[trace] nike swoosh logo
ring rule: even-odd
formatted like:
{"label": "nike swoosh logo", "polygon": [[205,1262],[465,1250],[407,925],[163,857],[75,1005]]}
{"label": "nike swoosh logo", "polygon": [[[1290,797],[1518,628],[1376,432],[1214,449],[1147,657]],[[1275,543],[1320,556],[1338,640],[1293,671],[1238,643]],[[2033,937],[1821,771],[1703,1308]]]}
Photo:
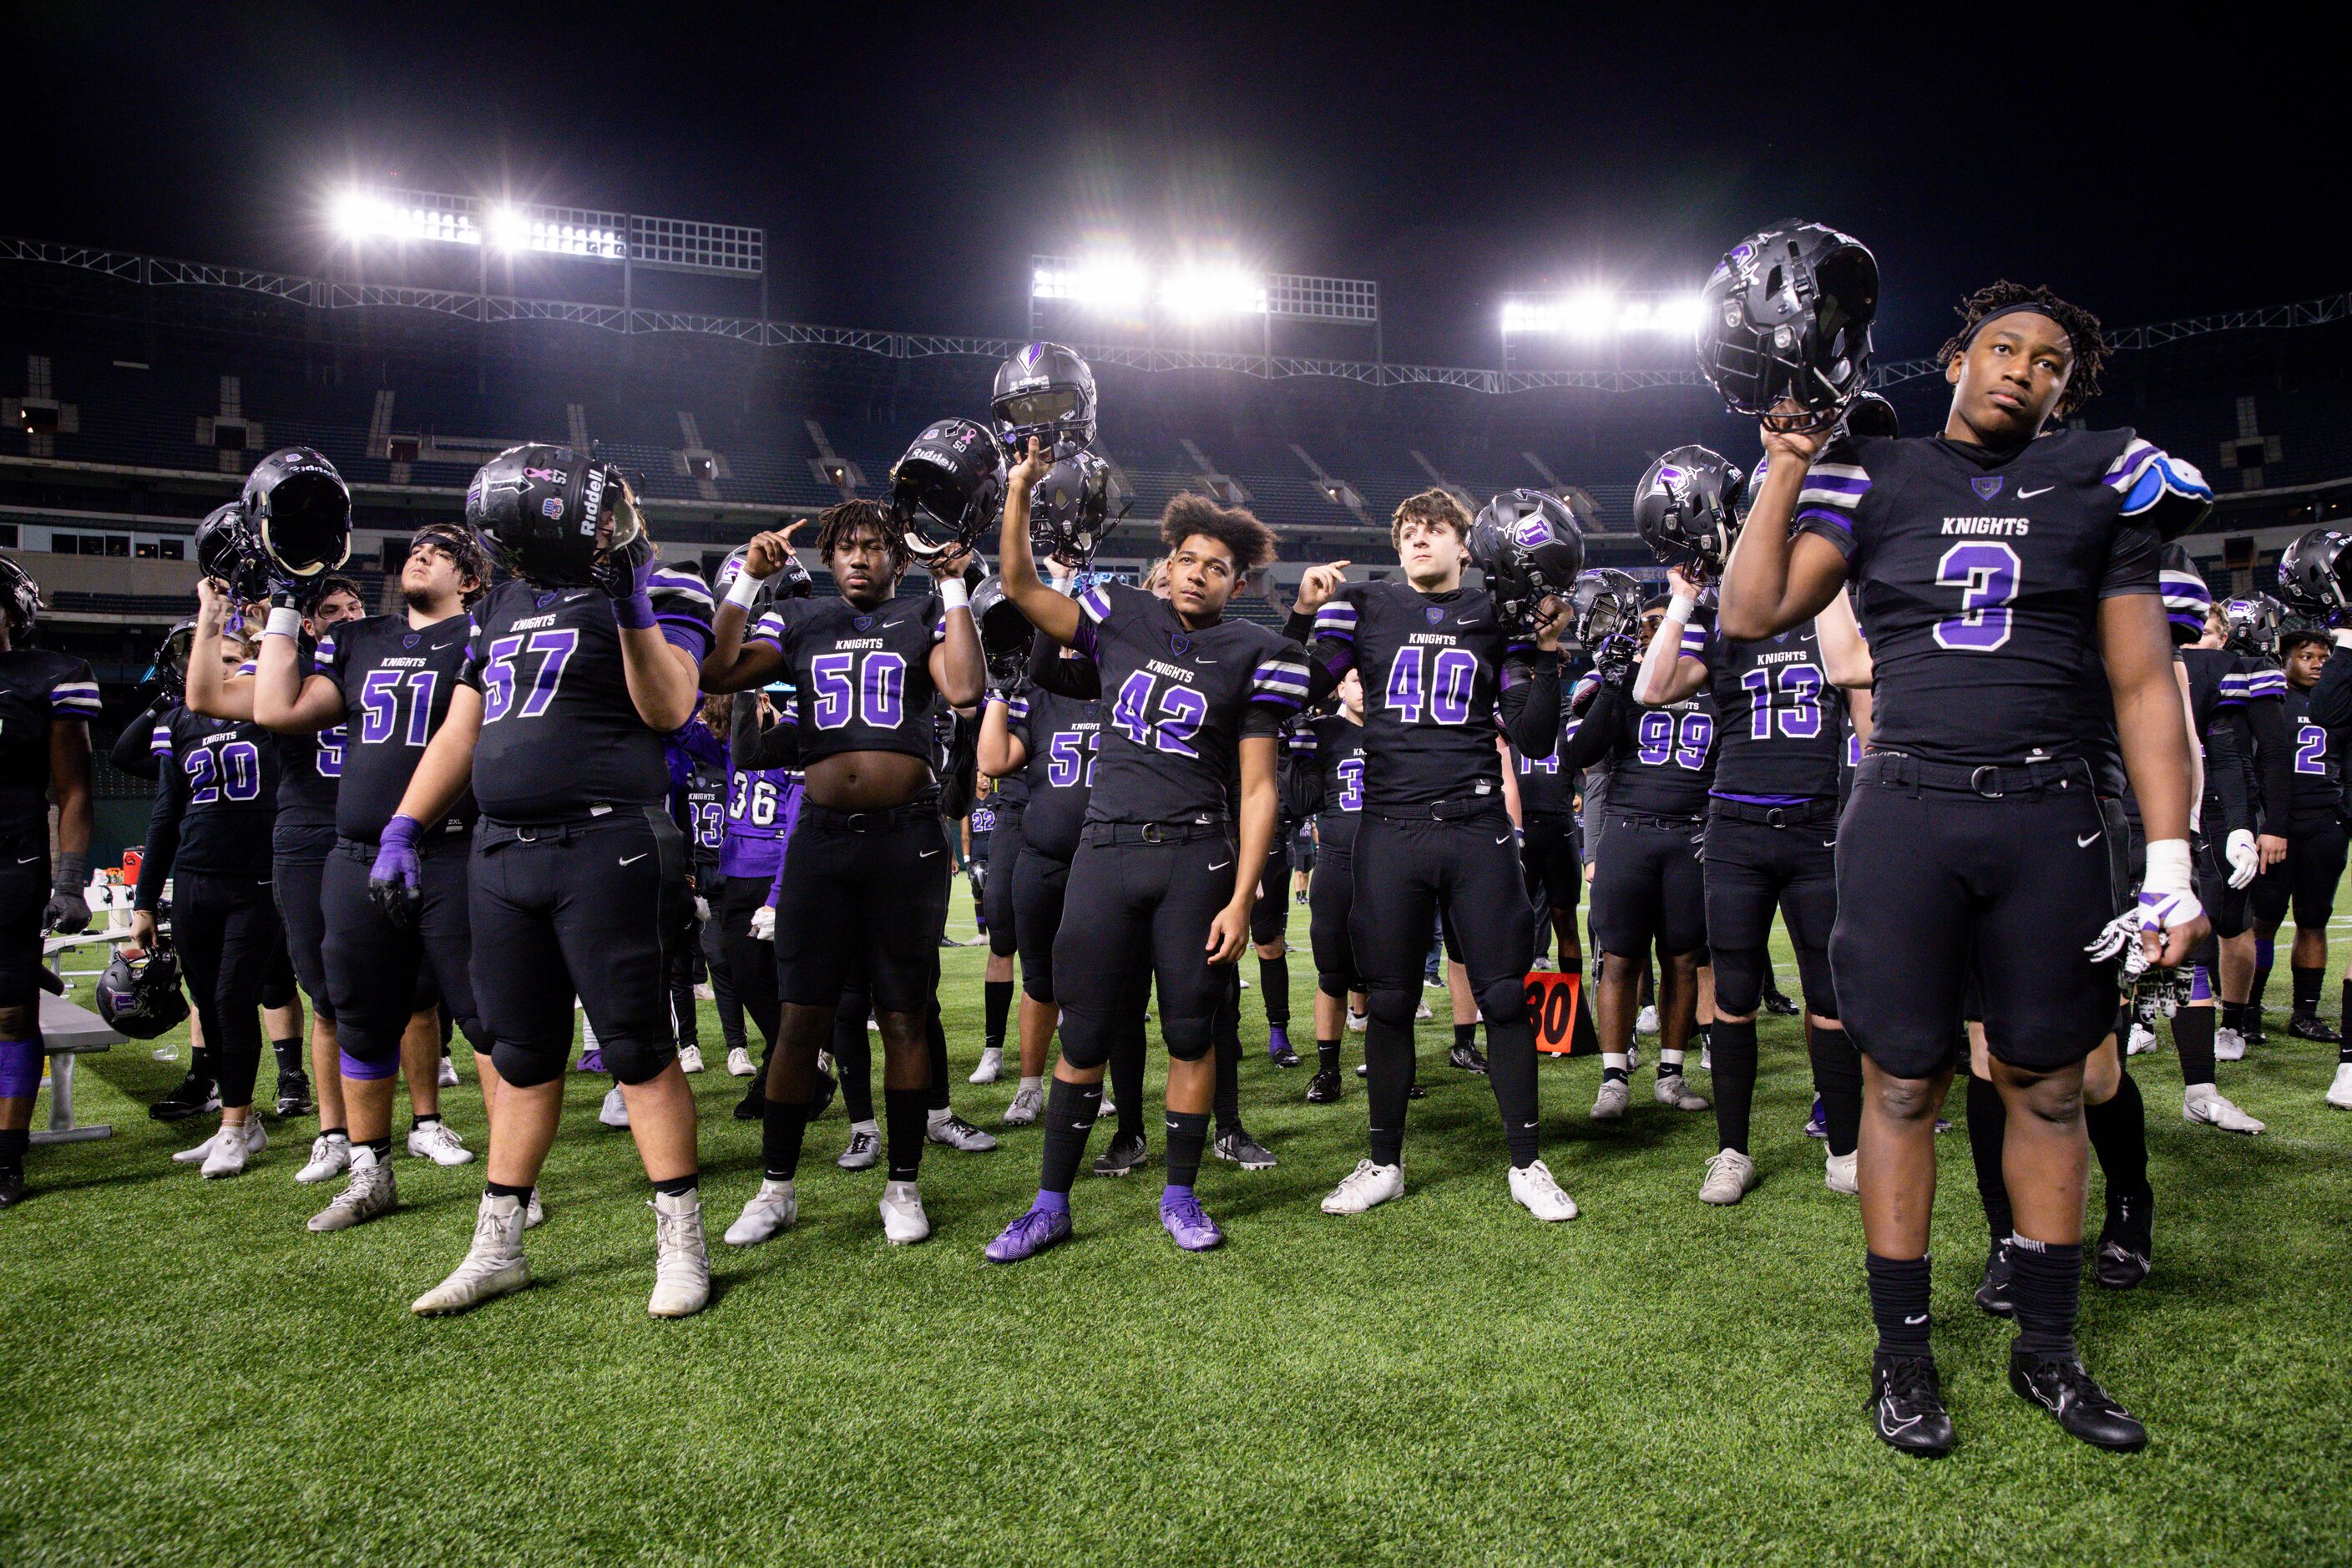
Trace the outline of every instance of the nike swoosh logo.
{"label": "nike swoosh logo", "polygon": [[17,858],[16,863],[20,865],[30,864],[42,857],[37,856]]}
{"label": "nike swoosh logo", "polygon": [[1826,841],[1822,841],[1822,847],[1834,847],[1836,843],[1835,839]]}
{"label": "nike swoosh logo", "polygon": [[1234,864],[1230,861],[1210,865],[1206,868],[1212,871],[1227,868]]}
{"label": "nike swoosh logo", "polygon": [[2050,491],[2055,486],[2044,486],[2034,489],[2021,489],[2017,492],[2020,500],[2029,499]]}
{"label": "nike swoosh logo", "polygon": [[575,602],[586,596],[586,590],[565,595],[562,601],[564,603]]}
{"label": "nike swoosh logo", "polygon": [[1916,1326],[1927,1321],[1928,1314],[1923,1313],[1921,1314],[1906,1316],[1905,1321],[1907,1326]]}
{"label": "nike swoosh logo", "polygon": [[1510,841],[1510,835],[1506,835],[1494,840],[1498,847]]}
{"label": "nike swoosh logo", "polygon": [[2103,836],[2103,832],[2095,832],[2089,836],[2078,837],[2076,841],[2078,847],[2087,847],[2092,843]]}
{"label": "nike swoosh logo", "polygon": [[635,857],[623,858],[619,860],[619,864],[624,867],[633,864],[646,858],[646,852]]}
{"label": "nike swoosh logo", "polygon": [[1882,1399],[1881,1405],[1880,1424],[1883,1430],[1890,1434],[1900,1433],[1917,1424],[1924,1416],[1916,1415],[1897,1421],[1893,1419],[1893,1408],[1890,1402]]}
{"label": "nike swoosh logo", "polygon": [[919,852],[919,858],[933,858],[943,851],[936,850]]}

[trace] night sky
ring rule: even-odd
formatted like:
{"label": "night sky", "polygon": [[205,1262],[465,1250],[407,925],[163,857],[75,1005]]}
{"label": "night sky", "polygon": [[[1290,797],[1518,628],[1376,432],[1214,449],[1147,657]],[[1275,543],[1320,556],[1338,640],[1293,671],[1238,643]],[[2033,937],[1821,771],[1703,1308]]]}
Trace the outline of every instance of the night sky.
{"label": "night sky", "polygon": [[324,194],[350,178],[766,226],[773,315],[856,326],[1010,334],[1022,331],[1026,257],[1098,237],[1383,284],[1390,357],[1491,364],[1500,291],[1606,280],[1632,287],[1695,285],[1727,244],[1767,220],[1798,213],[1843,226],[1874,247],[1887,279],[1881,354],[1931,350],[1958,293],[2000,275],[2053,284],[2119,324],[2309,297],[2347,287],[2342,252],[2323,243],[2351,185],[2336,87],[2310,75],[2326,61],[2242,7],[2168,35],[2154,11],[2057,25],[2044,7],[1939,8],[1927,27],[1890,5],[1852,15],[1788,4],[1576,23],[1579,7],[1418,7],[1392,21],[1372,7],[866,5],[640,8],[55,3],[13,5],[5,22],[17,143],[0,232],[316,271]]}

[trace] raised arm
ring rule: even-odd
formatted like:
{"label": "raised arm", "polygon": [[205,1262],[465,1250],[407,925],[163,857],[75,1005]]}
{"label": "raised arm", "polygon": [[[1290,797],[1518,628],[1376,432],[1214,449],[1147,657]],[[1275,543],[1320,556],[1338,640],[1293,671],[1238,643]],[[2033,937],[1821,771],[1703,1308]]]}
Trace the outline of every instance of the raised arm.
{"label": "raised arm", "polygon": [[785,661],[780,649],[762,644],[744,646],[750,607],[766,582],[781,570],[791,551],[791,538],[806,520],[796,520],[782,531],[760,533],[750,542],[743,568],[714,610],[711,629],[712,647],[701,663],[700,682],[704,689],[715,692],[744,691],[765,684],[782,671]]}
{"label": "raised arm", "polygon": [[970,710],[980,701],[986,686],[986,659],[969,605],[969,590],[962,574],[971,556],[966,550],[952,549],[939,555],[929,565],[936,590],[943,604],[943,637],[929,651],[929,665],[934,686],[955,710]]}
{"label": "raised arm", "polygon": [[1633,690],[1636,700],[1647,707],[1665,706],[1690,699],[1706,684],[1709,670],[1704,656],[1706,643],[1705,629],[1690,625],[1699,599],[1698,585],[1677,567],[1669,569],[1668,576],[1672,593],[1664,621],[1646,649]]}
{"label": "raised arm", "polygon": [[1026,748],[1020,736],[1013,731],[1012,705],[1017,700],[1003,693],[992,691],[986,696],[977,739],[976,760],[980,772],[991,778],[1003,778],[1018,773],[1026,763]]}
{"label": "raised arm", "polygon": [[185,679],[185,702],[192,710],[207,717],[236,721],[253,719],[251,679],[229,677],[222,668],[221,638],[228,605],[227,595],[213,578],[200,579],[197,587],[199,611],[193,632]]}
{"label": "raised arm", "polygon": [[758,713],[759,693],[743,691],[733,698],[729,752],[730,768],[745,772],[792,767],[799,755],[797,719],[791,712],[779,710],[775,723],[762,726]]}
{"label": "raised arm", "polygon": [[1078,637],[1081,615],[1075,600],[1054,590],[1038,574],[1029,539],[1031,489],[1053,466],[1050,454],[1034,436],[1024,457],[1010,473],[1000,539],[999,577],[1006,595],[1043,636],[1062,646],[1070,646]]}
{"label": "raised arm", "polygon": [[[331,727],[345,718],[345,700],[339,685],[330,677],[299,669],[300,615],[290,607],[273,607],[256,657],[256,672],[250,683],[252,719],[274,731],[294,733],[313,732]],[[331,647],[321,644],[320,658],[331,657]]]}
{"label": "raised arm", "polygon": [[1837,546],[1815,535],[1791,533],[1811,465],[1827,437],[1767,431],[1761,437],[1769,456],[1748,514],[1727,563],[1721,589],[1718,624],[1724,637],[1746,642],[1779,635],[1819,616],[1846,581],[1846,556]]}

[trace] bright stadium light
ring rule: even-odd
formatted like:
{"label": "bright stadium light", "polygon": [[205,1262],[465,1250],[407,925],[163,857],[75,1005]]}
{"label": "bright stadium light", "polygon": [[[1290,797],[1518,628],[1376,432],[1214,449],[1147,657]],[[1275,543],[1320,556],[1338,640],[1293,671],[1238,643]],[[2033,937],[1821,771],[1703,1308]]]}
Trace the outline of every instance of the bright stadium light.
{"label": "bright stadium light", "polygon": [[1237,268],[1227,267],[1181,268],[1163,279],[1159,295],[1162,308],[1180,320],[1199,321],[1222,317],[1266,314],[1267,292],[1263,281]]}
{"label": "bright stadium light", "polygon": [[1116,252],[1067,260],[1051,260],[1033,268],[1032,299],[1060,300],[1102,310],[1130,313],[1139,310],[1149,296],[1149,275],[1140,262],[1132,257]]}
{"label": "bright stadium light", "polygon": [[488,243],[499,251],[509,252],[525,248],[528,237],[528,222],[511,206],[501,204],[487,210],[484,226]]}
{"label": "bright stadium light", "polygon": [[764,271],[764,233],[757,228],[563,207],[526,205],[437,193],[352,188],[335,194],[327,216],[337,234],[354,243],[376,237],[489,247],[509,255],[526,252],[632,263],[637,266],[757,278]]}
{"label": "bright stadium light", "polygon": [[1506,338],[1528,336],[1561,336],[1588,340],[1645,334],[1669,335],[1695,331],[1697,322],[1698,296],[1682,293],[1642,292],[1621,293],[1606,288],[1588,288],[1565,294],[1507,297],[1501,308],[1501,328]]}

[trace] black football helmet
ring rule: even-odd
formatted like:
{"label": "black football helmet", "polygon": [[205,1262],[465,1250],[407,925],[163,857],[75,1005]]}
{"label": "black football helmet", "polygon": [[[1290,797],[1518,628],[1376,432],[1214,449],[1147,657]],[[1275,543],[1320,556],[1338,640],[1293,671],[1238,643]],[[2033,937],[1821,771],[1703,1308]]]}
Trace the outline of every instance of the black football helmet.
{"label": "black football helmet", "polygon": [[226,584],[232,600],[241,605],[266,598],[268,589],[268,560],[247,519],[242,500],[217,507],[196,526],[194,548],[200,574]]}
{"label": "black football helmet", "polygon": [[1858,395],[1845,411],[1840,427],[1842,435],[1856,440],[1876,438],[1892,439],[1899,437],[1899,420],[1892,403],[1877,393],[1864,392]]}
{"label": "black football helmet", "polygon": [[2183,647],[2194,644],[2205,636],[2207,618],[2212,601],[2210,588],[2185,547],[2174,542],[2164,549],[2160,572],[2160,589],[2174,645]]}
{"label": "black football helmet", "polygon": [[[793,552],[786,552],[782,566],[761,587],[747,613],[747,622],[756,620],[778,601],[808,596],[814,589],[813,576]],[[722,561],[716,573],[713,589],[714,598],[723,598],[741,574],[748,557],[750,545],[736,546]]]}
{"label": "black football helmet", "polygon": [[180,1025],[188,1016],[191,1009],[180,988],[178,957],[168,946],[162,946],[136,960],[118,952],[95,985],[95,1009],[108,1026],[130,1038],[152,1039]]}
{"label": "black football helmet", "polygon": [[1012,462],[1024,458],[1029,439],[1035,437],[1057,462],[1092,443],[1097,433],[1097,392],[1094,375],[1087,362],[1075,350],[1055,342],[1032,343],[1003,362],[995,375],[991,405],[995,434]]}
{"label": "black football helmet", "polygon": [[1007,690],[1022,679],[1034,647],[1035,629],[1004,592],[1000,575],[991,574],[971,591],[970,607],[983,647],[991,686]]}
{"label": "black football helmet", "polygon": [[[2297,614],[2331,622],[2352,606],[2352,591],[2347,588],[2352,578],[2352,556],[2346,548],[2352,545],[2352,534],[2330,526],[2310,530],[2289,543],[2280,555],[2277,565],[2280,597]],[[2168,575],[2166,591],[2169,595]]]}
{"label": "black football helmet", "polygon": [[2256,594],[2249,597],[2226,600],[2223,608],[2229,628],[2228,649],[2245,656],[2277,659],[2280,652],[2280,637],[2286,617],[2284,605],[2268,595]]}
{"label": "black football helmet", "polygon": [[195,622],[192,619],[179,622],[168,630],[154,654],[148,678],[162,691],[179,700],[184,701],[186,676],[192,650]]}
{"label": "black football helmet", "polygon": [[247,519],[268,561],[273,579],[289,587],[307,584],[341,567],[350,556],[352,508],[349,489],[330,460],[310,447],[294,447],[274,451],[257,464],[247,479],[241,498]]}
{"label": "black football helmet", "polygon": [[598,569],[610,556],[625,556],[644,536],[642,519],[616,468],[563,447],[525,444],[509,448],[480,468],[467,487],[465,519],[510,574],[541,587],[584,587],[597,585]]}
{"label": "black football helmet", "polygon": [[1634,633],[1639,626],[1645,594],[1641,584],[1629,574],[1614,568],[1594,568],[1579,575],[1571,594],[1572,616],[1571,633],[1579,646],[1589,653],[1612,636]]}
{"label": "black football helmet", "polygon": [[1107,461],[1088,451],[1077,450],[1055,462],[1031,489],[1030,537],[1034,555],[1076,569],[1086,569],[1112,524],[1125,517],[1135,499],[1118,480]]}
{"label": "black football helmet", "polygon": [[[1696,345],[1699,369],[1734,413],[1769,420],[1778,428],[1801,432],[1831,429],[1862,391],[1871,354],[1870,329],[1878,303],[1879,274],[1874,257],[1859,241],[1819,224],[1789,219],[1742,240],[1721,259],[1703,291]],[[1773,413],[1783,401],[1793,401],[1801,411],[1791,416]]]}
{"label": "black football helmet", "polygon": [[1006,487],[1007,468],[1003,447],[974,421],[948,417],[927,426],[891,470],[887,510],[893,526],[902,531],[908,549],[918,559],[928,560],[951,548],[969,548],[999,516]]}
{"label": "black football helmet", "polygon": [[1513,489],[1494,497],[1479,512],[1471,531],[1468,552],[1471,562],[1484,569],[1488,586],[1503,613],[1528,626],[1535,625],[1543,597],[1568,599],[1582,569],[1584,551],[1583,531],[1570,508],[1558,498],[1540,490]]}
{"label": "black football helmet", "polygon": [[1719,578],[1738,533],[1746,497],[1746,477],[1739,468],[1704,446],[1689,445],[1670,450],[1653,462],[1637,486],[1633,508],[1636,527],[1660,565],[1675,566],[1704,579]]}
{"label": "black football helmet", "polygon": [[24,568],[12,558],[0,555],[0,614],[5,612],[11,647],[23,647],[37,626],[40,605],[40,591],[37,584]]}

